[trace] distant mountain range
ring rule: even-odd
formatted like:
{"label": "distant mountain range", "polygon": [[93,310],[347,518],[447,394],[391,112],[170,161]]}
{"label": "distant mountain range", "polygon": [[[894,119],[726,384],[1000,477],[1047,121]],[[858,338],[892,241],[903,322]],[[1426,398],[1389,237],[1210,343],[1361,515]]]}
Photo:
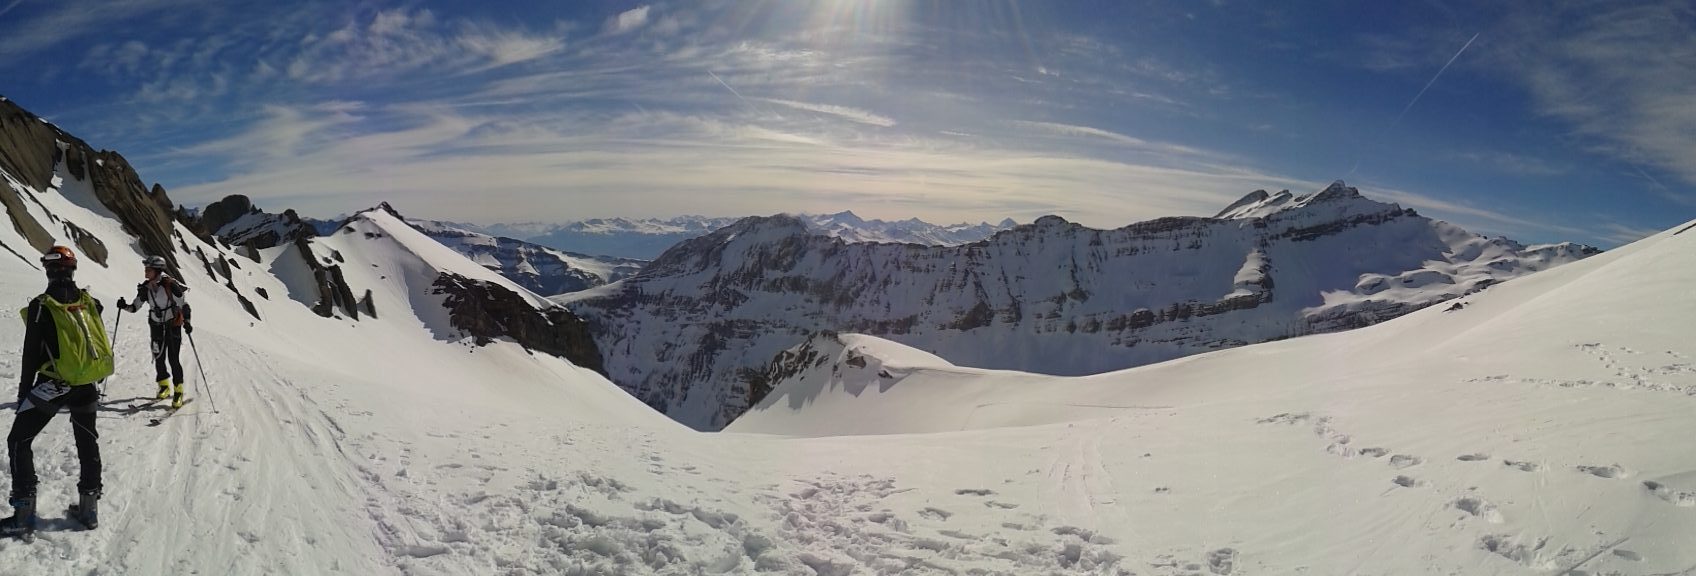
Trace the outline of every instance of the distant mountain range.
{"label": "distant mountain range", "polygon": [[557,298],[591,324],[612,379],[643,400],[693,428],[719,429],[761,400],[774,381],[768,365],[780,352],[823,332],[879,335],[965,366],[1065,375],[1095,374],[1241,345],[1371,325],[1508,280],[1597,254],[1596,248],[1573,244],[1531,246],[1476,234],[1389,203],[1374,201],[1339,182],[1310,195],[1256,191],[1212,218],[1171,217],[1111,230],[1091,229],[1051,215],[963,246],[931,246],[852,243],[816,234],[816,222],[794,217],[751,218],[670,249],[630,279],[615,285]]}
{"label": "distant mountain range", "polygon": [[454,223],[409,219],[407,223],[434,239],[455,250],[481,265],[538,294],[555,295],[584,290],[620,280],[638,272],[648,261],[572,253],[506,237],[501,237],[467,230]]}
{"label": "distant mountain range", "polygon": [[[703,236],[735,223],[743,219],[696,216],[682,216],[668,219],[638,219],[616,218],[594,219],[556,224],[542,223],[510,223],[483,225],[447,221],[439,222],[443,226],[490,236],[515,239],[567,252],[635,259],[650,260],[682,241]],[[935,245],[957,245],[982,240],[997,232],[1017,226],[1011,218],[995,224],[984,223],[972,224],[937,225],[916,218],[897,221],[864,219],[849,210],[835,214],[795,216],[814,234],[841,238],[849,242],[875,242]]]}

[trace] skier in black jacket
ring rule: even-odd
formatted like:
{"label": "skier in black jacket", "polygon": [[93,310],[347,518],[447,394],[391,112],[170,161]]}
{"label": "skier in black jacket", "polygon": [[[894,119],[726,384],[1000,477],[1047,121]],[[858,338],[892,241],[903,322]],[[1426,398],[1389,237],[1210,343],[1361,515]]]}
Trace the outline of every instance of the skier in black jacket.
{"label": "skier in black jacket", "polygon": [[[55,245],[41,260],[49,281],[44,294],[32,300],[24,313],[26,325],[20,370],[17,413],[7,440],[12,487],[9,502],[14,511],[13,517],[0,520],[0,535],[28,537],[36,526],[35,502],[38,480],[33,462],[32,442],[61,408],[69,408],[76,449],[80,464],[79,501],[71,516],[92,530],[97,524],[97,504],[102,489],[100,456],[96,428],[97,388],[89,383],[69,384],[54,377],[69,367],[54,364],[60,357],[59,328],[43,299],[52,298],[60,308],[91,302],[96,312],[92,317],[97,325],[104,307],[75,284],[73,277],[78,262],[70,248]],[[86,341],[94,333],[110,353],[103,328],[94,325],[93,330],[80,330]]]}

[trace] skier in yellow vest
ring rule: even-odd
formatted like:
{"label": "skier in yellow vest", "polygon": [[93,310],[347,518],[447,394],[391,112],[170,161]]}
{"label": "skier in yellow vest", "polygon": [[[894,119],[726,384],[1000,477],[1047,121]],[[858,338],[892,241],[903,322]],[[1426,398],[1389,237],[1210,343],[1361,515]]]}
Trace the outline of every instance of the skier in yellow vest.
{"label": "skier in yellow vest", "polygon": [[69,409],[80,469],[79,502],[71,507],[70,517],[92,530],[97,524],[97,505],[101,490],[101,463],[95,427],[98,392],[94,384],[113,373],[112,349],[101,320],[102,304],[73,282],[78,259],[68,247],[55,246],[40,259],[49,281],[44,294],[33,299],[21,313],[26,324],[16,416],[7,439],[12,488],[9,501],[14,515],[0,521],[0,536],[31,538],[38,520],[35,511],[37,478],[34,468],[32,442],[62,407]]}
{"label": "skier in yellow vest", "polygon": [[173,398],[172,408],[180,408],[185,400],[184,368],[179,360],[184,331],[192,332],[190,321],[190,308],[184,299],[187,288],[167,273],[168,263],[161,256],[150,256],[144,261],[146,280],[138,285],[135,301],[118,300],[118,306],[132,313],[138,311],[144,302],[150,306],[148,320],[151,332],[152,350],[155,363],[159,399]]}

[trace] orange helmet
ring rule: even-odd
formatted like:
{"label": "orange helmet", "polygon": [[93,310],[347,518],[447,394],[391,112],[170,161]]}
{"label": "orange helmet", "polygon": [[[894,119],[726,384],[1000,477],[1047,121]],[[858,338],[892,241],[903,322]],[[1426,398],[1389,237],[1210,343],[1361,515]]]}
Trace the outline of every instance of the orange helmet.
{"label": "orange helmet", "polygon": [[43,266],[49,269],[62,269],[75,270],[77,266],[77,258],[75,254],[69,247],[63,246],[54,246],[45,252],[41,259]]}

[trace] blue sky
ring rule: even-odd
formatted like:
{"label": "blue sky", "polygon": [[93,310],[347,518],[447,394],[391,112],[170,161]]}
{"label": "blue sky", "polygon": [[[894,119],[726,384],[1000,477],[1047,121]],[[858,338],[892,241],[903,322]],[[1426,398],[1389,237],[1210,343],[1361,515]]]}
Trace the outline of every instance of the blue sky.
{"label": "blue sky", "polygon": [[96,145],[121,151],[179,202],[193,205],[244,192],[266,207],[326,217],[390,200],[410,215],[480,222],[854,210],[864,216],[954,222],[1055,215],[1105,228],[1166,215],[1210,215],[1254,188],[1312,191],[1339,177],[1375,196],[1481,231],[1533,241],[1579,240],[1611,247],[1696,217],[1696,5],[1691,2],[1460,3],[1439,1],[1270,3],[1221,0],[1210,2],[865,0],[361,2],[249,2],[0,0],[0,92]]}

